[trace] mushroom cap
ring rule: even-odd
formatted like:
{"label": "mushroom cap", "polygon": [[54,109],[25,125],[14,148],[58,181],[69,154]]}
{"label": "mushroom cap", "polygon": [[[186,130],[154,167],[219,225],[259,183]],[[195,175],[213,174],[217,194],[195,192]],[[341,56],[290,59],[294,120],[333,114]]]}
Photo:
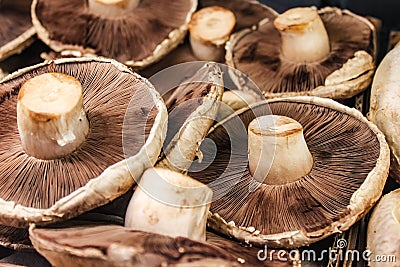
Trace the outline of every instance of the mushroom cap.
{"label": "mushroom cap", "polygon": [[168,113],[168,126],[167,135],[164,144],[162,153],[158,161],[157,166],[174,169],[179,172],[187,170],[198,152],[198,146],[211,127],[217,115],[220,101],[224,90],[221,70],[218,63],[193,62],[177,65],[158,73],[150,78],[149,80],[157,89],[163,97],[167,107]]}
{"label": "mushroom cap", "polygon": [[[165,137],[165,128],[163,124],[167,117],[166,108],[160,96],[149,82],[114,60],[97,58],[81,58],[77,59],[63,59],[47,62],[23,69],[11,74],[0,82],[0,110],[4,114],[1,118],[0,141],[2,148],[0,156],[1,163],[0,168],[0,223],[8,226],[25,227],[30,223],[45,224],[67,219],[109,202],[128,191],[146,168],[154,165]],[[72,76],[79,80],[83,87],[83,103],[90,125],[90,131],[85,141],[73,153],[62,158],[51,160],[39,160],[26,154],[22,148],[17,126],[16,111],[17,95],[21,86],[27,79],[48,72],[61,72]]]}
{"label": "mushroom cap", "polygon": [[399,61],[400,55],[400,46],[397,46],[387,54],[381,62],[376,71],[371,88],[370,107],[368,118],[377,125],[380,130],[384,133],[389,146],[391,150],[391,160],[390,175],[400,183],[400,143],[398,131],[400,123],[400,109],[398,105],[400,98],[398,93],[400,89],[399,83],[400,71],[399,72],[400,65]]}
{"label": "mushroom cap", "polygon": [[131,12],[112,19],[90,13],[86,1],[76,0],[67,1],[33,0],[32,7],[32,20],[39,38],[54,50],[58,52],[69,50],[82,55],[93,54],[114,58],[130,66],[137,67],[143,67],[155,62],[167,54],[181,42],[186,34],[191,16],[197,6],[197,0],[179,1],[163,1],[141,0],[138,6]]}
{"label": "mushroom cap", "polygon": [[[199,0],[199,8],[214,6],[220,6],[231,10],[234,14],[236,18],[236,23],[234,28],[234,32],[250,27],[257,23],[264,18],[274,18],[277,14],[274,10],[265,5],[264,5],[257,1],[251,0]],[[173,50],[160,61],[144,69],[140,70],[140,74],[146,77],[150,77],[156,73],[168,67],[181,63],[193,61],[199,61],[193,54],[187,37],[183,43]]]}
{"label": "mushroom cap", "polygon": [[13,1],[9,0],[2,0],[0,3],[0,26],[1,24],[0,33],[0,61],[1,61],[14,54],[20,53],[34,41],[35,30],[32,24],[30,14],[30,0]]}
{"label": "mushroom cap", "polygon": [[30,237],[37,251],[49,260],[52,265],[57,266],[146,266],[190,266],[210,266],[241,266],[236,257],[230,254],[223,249],[206,243],[193,240],[183,237],[178,237],[174,238],[157,234],[132,230],[118,225],[86,226],[56,229],[44,228],[36,228],[33,224],[30,228]]}
{"label": "mushroom cap", "polygon": [[[371,252],[371,258],[370,265],[371,267],[378,266],[382,267],[387,266],[400,266],[400,189],[397,189],[383,196],[374,209],[368,224],[367,239],[367,247]],[[396,261],[394,262],[389,261],[385,262],[379,262],[375,261],[376,257],[389,256],[395,256]]]}
{"label": "mushroom cap", "polygon": [[[213,189],[214,201],[211,206],[208,224],[214,230],[239,240],[261,246],[266,244],[270,247],[283,247],[288,248],[304,246],[322,239],[333,233],[347,230],[371,208],[380,196],[388,174],[389,160],[389,150],[382,133],[358,111],[344,106],[332,100],[314,97],[303,96],[257,103],[242,111],[229,117],[212,128],[207,136],[216,146],[216,150],[207,146],[210,142],[200,146],[206,163],[213,162],[204,169],[200,163],[188,174]],[[273,115],[284,115],[297,121],[303,126],[305,139],[314,161],[313,169],[298,181],[283,185],[270,185],[257,183],[249,172],[247,155],[247,125],[256,117],[270,114],[272,110]]]}
{"label": "mushroom cap", "polygon": [[328,34],[330,41],[331,51],[328,57],[320,62],[301,64],[288,61],[281,57],[281,39],[279,31],[274,27],[272,18],[263,20],[256,27],[249,29],[245,29],[231,36],[226,45],[226,60],[227,64],[247,74],[259,87],[264,93],[266,98],[272,98],[305,95],[343,99],[349,98],[359,93],[368,87],[371,81],[374,70],[374,60],[376,52],[376,35],[374,26],[365,18],[358,16],[347,10],[341,10],[337,8],[327,7],[318,11]]}

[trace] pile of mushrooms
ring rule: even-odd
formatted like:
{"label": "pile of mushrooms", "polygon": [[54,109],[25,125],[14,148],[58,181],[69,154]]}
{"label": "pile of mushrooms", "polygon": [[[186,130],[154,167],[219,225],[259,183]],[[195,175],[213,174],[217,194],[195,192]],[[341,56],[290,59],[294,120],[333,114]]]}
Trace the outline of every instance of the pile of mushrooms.
{"label": "pile of mushrooms", "polygon": [[98,55],[113,58],[127,65],[137,67],[143,67],[159,60],[179,44],[185,36],[191,16],[197,6],[197,0],[177,1],[127,0],[94,0],[84,1],[78,0],[68,1],[34,0],[32,4],[32,21],[39,38],[56,52],[61,52],[65,55],[81,56],[86,55]]}
{"label": "pile of mushrooms", "polygon": [[161,98],[149,82],[114,60],[95,58],[81,58],[77,59],[61,59],[29,67],[9,75],[0,82],[0,107],[1,115],[0,141],[2,149],[0,153],[0,208],[0,223],[8,227],[2,227],[0,239],[2,245],[18,248],[18,237],[9,233],[19,234],[31,223],[42,225],[68,219],[109,202],[128,191],[146,168],[154,165],[160,152],[166,132],[167,111]]}
{"label": "pile of mushrooms", "polygon": [[20,53],[34,41],[35,30],[31,22],[30,11],[31,0],[21,0],[17,1],[7,0],[2,0],[0,3],[0,25],[2,25],[0,29],[0,61],[1,61],[14,54]]}
{"label": "pile of mushrooms", "polygon": [[[266,98],[283,97],[301,95],[309,95],[339,99],[350,98],[367,88],[371,81],[374,70],[374,61],[376,45],[375,29],[369,21],[348,11],[329,7],[319,10],[313,7],[291,9],[273,19],[262,20],[256,27],[246,29],[236,34],[232,35],[226,46],[227,51],[226,58],[227,64],[241,71],[254,81],[264,93]],[[239,88],[244,84],[238,83]]]}
{"label": "pile of mushrooms", "polygon": [[389,162],[389,150],[382,133],[358,111],[344,106],[332,100],[313,97],[296,97],[257,103],[242,111],[229,117],[212,128],[207,136],[212,141],[200,146],[205,164],[196,161],[191,168],[190,175],[210,187],[214,194],[208,226],[213,230],[241,241],[261,246],[293,248],[310,244],[337,232],[345,231],[370,210],[381,195],[388,174]]}

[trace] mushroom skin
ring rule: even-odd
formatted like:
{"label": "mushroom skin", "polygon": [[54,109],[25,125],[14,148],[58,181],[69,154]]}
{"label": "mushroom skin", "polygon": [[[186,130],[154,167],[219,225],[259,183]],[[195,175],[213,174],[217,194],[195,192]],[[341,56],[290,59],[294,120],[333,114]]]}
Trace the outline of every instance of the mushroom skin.
{"label": "mushroom skin", "polygon": [[[367,247],[371,252],[369,266],[374,267],[378,266],[383,267],[387,266],[394,267],[400,267],[400,189],[397,189],[383,196],[374,209],[368,224],[367,239]],[[383,256],[395,256],[395,262],[391,262],[377,261],[378,258]]]}
{"label": "mushroom skin", "polygon": [[373,80],[371,90],[370,105],[370,109],[367,115],[368,119],[375,123],[380,130],[384,133],[389,146],[391,150],[391,158],[390,175],[400,183],[400,139],[399,141],[400,131],[399,127],[400,123],[400,109],[398,106],[400,99],[399,93],[400,88],[399,84],[400,70],[399,72],[400,62],[400,46],[396,46],[383,59],[378,67]]}
{"label": "mushroom skin", "polygon": [[[280,53],[282,44],[279,31],[274,27],[271,19],[262,20],[254,27],[246,29],[232,35],[226,45],[226,54],[225,58],[228,65],[241,71],[254,81],[268,99],[304,95],[341,99],[349,98],[361,92],[370,85],[375,68],[376,42],[376,34],[374,26],[365,18],[358,16],[347,10],[341,10],[337,8],[327,7],[318,11],[329,37],[331,51],[328,56],[321,60],[310,63],[298,63],[284,58]],[[243,82],[239,80],[238,87],[245,86]],[[356,35],[352,33],[353,29],[361,34]],[[344,26],[347,22],[351,26]],[[349,42],[353,38],[358,40]],[[264,79],[267,75],[270,79]],[[358,26],[360,29],[355,30]]]}
{"label": "mushroom skin", "polygon": [[[360,112],[329,99],[302,96],[289,98],[271,100],[254,104],[249,108],[227,118],[213,127],[208,134],[208,138],[217,138],[213,141],[221,142],[220,147],[225,146],[231,142],[237,143],[241,142],[245,143],[241,137],[231,136],[232,140],[222,141],[227,139],[225,130],[222,130],[224,136],[216,136],[217,129],[225,129],[224,125],[237,116],[242,119],[241,114],[247,111],[246,120],[255,116],[253,111],[265,115],[264,106],[282,103],[302,103],[306,105],[315,105],[324,109],[331,109],[337,112],[354,118],[367,128],[373,137],[375,159],[368,172],[363,174],[359,185],[351,190],[348,199],[341,203],[340,214],[330,216],[323,225],[315,225],[322,222],[322,212],[325,208],[324,204],[317,204],[315,199],[319,193],[310,198],[304,198],[300,207],[299,204],[304,191],[313,191],[318,183],[314,183],[315,175],[307,174],[307,178],[285,185],[272,186],[258,183],[254,183],[252,176],[247,171],[247,166],[243,165],[246,148],[233,148],[236,154],[241,154],[229,162],[238,171],[224,174],[227,163],[223,162],[222,158],[217,156],[214,167],[207,169],[214,175],[204,172],[192,172],[188,174],[209,186],[213,186],[214,195],[224,193],[223,195],[212,203],[208,221],[209,228],[221,234],[249,244],[262,247],[266,245],[272,248],[295,248],[311,244],[335,233],[345,231],[366,214],[373,206],[380,197],[388,175],[389,161],[389,151],[388,146],[383,135],[375,125],[367,120]],[[282,227],[288,223],[290,219],[275,218],[274,213],[278,216],[283,213],[288,214],[298,214],[293,220],[295,225],[303,215],[305,223],[312,223],[312,229],[306,230],[304,226],[285,228],[289,230],[277,232],[277,228],[270,228],[271,223],[265,224],[266,221],[279,221],[276,225]],[[258,203],[262,200],[271,209],[258,216],[251,215],[261,213]],[[279,200],[279,204],[266,202],[281,193],[291,197],[288,199],[283,196]],[[334,165],[338,166],[335,160],[336,157],[330,158],[332,151],[326,154],[322,150],[320,156],[329,158]],[[294,108],[292,116],[299,118],[303,116],[304,110]],[[287,113],[287,107],[274,114],[283,115]],[[319,119],[326,111],[313,112]],[[332,139],[331,135],[324,134],[322,139],[326,141]],[[326,193],[322,187],[318,186],[322,196],[326,196]],[[310,212],[317,212],[315,219],[310,219]],[[357,163],[358,168],[364,168],[366,163]],[[335,187],[343,188],[343,184],[335,183]],[[313,123],[308,122],[308,127],[314,127],[315,120]],[[269,233],[263,231],[260,227],[268,228]],[[236,186],[224,189],[234,182]],[[346,120],[345,117],[339,116],[344,124]],[[314,153],[314,161],[318,163],[318,159]],[[309,182],[312,189],[306,189]],[[325,200],[331,205],[334,201]],[[336,175],[333,170],[329,176]],[[371,159],[371,150],[370,152],[366,152]],[[302,191],[296,193],[295,189]],[[350,135],[353,131],[347,131]],[[324,165],[324,173],[327,165]],[[237,160],[239,165],[234,164]],[[226,152],[222,150],[221,155]],[[225,217],[221,216],[223,211]],[[352,146],[357,144],[352,142]],[[218,178],[217,182],[213,181]]]}

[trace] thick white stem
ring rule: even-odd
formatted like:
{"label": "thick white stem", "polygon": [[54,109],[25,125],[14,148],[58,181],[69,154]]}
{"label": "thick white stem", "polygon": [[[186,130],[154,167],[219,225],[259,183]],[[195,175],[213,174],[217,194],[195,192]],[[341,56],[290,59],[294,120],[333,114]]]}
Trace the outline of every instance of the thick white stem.
{"label": "thick white stem", "polygon": [[230,10],[217,6],[210,6],[212,7],[207,7],[200,10],[194,14],[189,25],[190,35],[190,42],[193,54],[197,59],[207,61],[221,61],[225,54],[224,46],[229,37],[232,32],[236,22],[236,19],[234,15]]}
{"label": "thick white stem", "polygon": [[119,17],[126,12],[127,12],[131,11],[137,7],[140,1],[141,0],[89,0],[88,2],[90,11],[95,14],[106,17],[112,17],[116,18]]}
{"label": "thick white stem", "polygon": [[274,185],[280,185],[296,181],[309,172],[313,165],[313,159],[303,136],[303,128],[298,122],[290,118],[284,116],[270,115],[255,118],[248,126],[248,142],[249,164],[250,171],[254,178],[259,182]]}
{"label": "thick white stem", "polygon": [[212,190],[203,184],[187,176],[167,169],[157,168],[152,168],[146,170],[142,176],[139,185],[136,189],[129,204],[126,214],[125,221],[125,226],[129,228],[142,231],[151,232],[174,237],[181,236],[196,240],[205,241],[207,216],[212,198]]}
{"label": "thick white stem", "polygon": [[30,79],[24,83],[19,92],[17,106],[17,116],[18,128],[23,148],[27,154],[40,159],[54,159],[62,157],[71,153],[83,143],[89,130],[89,124],[83,106],[83,100],[82,87],[79,81],[73,77],[62,73],[46,73]]}
{"label": "thick white stem", "polygon": [[284,58],[290,61],[301,63],[319,62],[328,56],[330,51],[330,47],[329,38],[322,21],[315,7],[307,7],[305,8],[294,8],[287,11],[277,17],[274,22],[275,27],[280,31],[282,40],[282,54]]}

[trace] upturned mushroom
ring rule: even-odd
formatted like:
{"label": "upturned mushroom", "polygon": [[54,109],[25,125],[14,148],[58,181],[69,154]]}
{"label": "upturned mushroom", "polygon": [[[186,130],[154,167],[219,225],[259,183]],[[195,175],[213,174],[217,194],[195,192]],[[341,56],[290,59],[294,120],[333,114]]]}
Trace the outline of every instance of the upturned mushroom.
{"label": "upturned mushroom", "polygon": [[[0,223],[9,226],[25,228],[31,223],[46,224],[67,219],[109,202],[128,191],[146,168],[154,165],[160,152],[165,133],[166,108],[160,96],[149,82],[114,60],[81,58],[55,60],[23,69],[6,77],[0,84],[0,106],[1,118],[0,141],[2,150],[0,154]],[[2,236],[2,239],[13,240],[14,236]],[[1,240],[2,244],[9,245],[5,240]]]}
{"label": "upturned mushroom", "polygon": [[200,146],[207,167],[196,161],[191,168],[189,175],[207,185],[213,190],[214,195],[208,224],[213,230],[241,241],[260,246],[293,248],[303,246],[322,239],[334,233],[346,230],[365,214],[371,208],[381,195],[388,173],[389,163],[389,150],[382,133],[358,111],[344,106],[332,100],[313,97],[296,97],[257,103],[236,115],[229,117],[212,128],[206,138],[212,140]]}
{"label": "upturned mushroom", "polygon": [[0,33],[0,61],[1,61],[14,54],[20,53],[34,41],[35,30],[31,22],[30,11],[31,0],[21,0],[19,1],[3,0],[0,3],[0,26],[1,24]]}
{"label": "upturned mushroom", "polygon": [[370,105],[370,109],[368,114],[368,118],[377,125],[380,130],[384,133],[389,146],[391,150],[391,159],[390,176],[400,182],[400,143],[398,131],[400,123],[400,109],[398,105],[400,98],[398,93],[400,89],[399,81],[400,73],[399,69],[400,65],[399,61],[400,57],[400,46],[397,46],[387,54],[381,62],[376,71],[372,85],[371,90]]}
{"label": "upturned mushroom", "polygon": [[399,248],[400,240],[400,189],[397,189],[384,196],[378,203],[374,209],[368,224],[367,239],[367,249],[371,252],[369,266],[373,267],[377,266],[382,267],[400,267],[400,246]]}
{"label": "upturned mushroom", "polygon": [[376,45],[375,29],[369,21],[348,11],[329,7],[319,10],[313,7],[292,8],[274,19],[267,19],[260,22],[257,27],[246,29],[236,34],[232,35],[226,46],[226,60],[229,65],[243,72],[258,85],[267,98],[302,95],[309,95],[339,99],[349,98],[363,91],[370,84],[374,70],[374,61]]}
{"label": "upturned mushroom", "polygon": [[130,66],[137,67],[144,67],[159,60],[179,44],[185,37],[190,19],[197,6],[197,0],[179,1],[127,0],[94,0],[84,1],[78,0],[68,1],[34,0],[32,4],[32,21],[40,39],[55,51],[76,56],[89,55],[98,55],[113,58]]}

